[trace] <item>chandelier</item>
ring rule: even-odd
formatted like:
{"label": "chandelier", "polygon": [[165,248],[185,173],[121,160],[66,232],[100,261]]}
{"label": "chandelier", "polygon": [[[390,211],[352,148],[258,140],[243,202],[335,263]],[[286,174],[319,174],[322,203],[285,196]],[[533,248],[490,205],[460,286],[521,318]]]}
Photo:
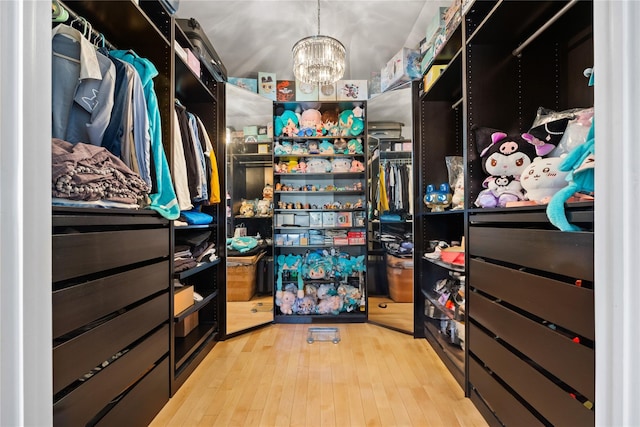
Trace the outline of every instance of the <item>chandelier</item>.
{"label": "chandelier", "polygon": [[294,63],[293,70],[296,79],[308,84],[316,84],[325,85],[332,84],[341,79],[344,74],[345,68],[345,48],[342,43],[334,38],[328,36],[320,35],[320,0],[317,1],[318,22],[318,34],[314,36],[309,36],[300,40],[294,45],[292,50]]}

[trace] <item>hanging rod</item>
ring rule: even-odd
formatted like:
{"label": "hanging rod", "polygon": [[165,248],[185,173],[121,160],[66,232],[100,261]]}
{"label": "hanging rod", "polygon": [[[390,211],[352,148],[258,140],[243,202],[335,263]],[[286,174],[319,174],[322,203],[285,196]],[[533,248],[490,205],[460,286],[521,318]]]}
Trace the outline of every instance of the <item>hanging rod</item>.
{"label": "hanging rod", "polygon": [[567,4],[542,26],[519,46],[512,51],[512,55],[516,57],[520,57],[522,55],[522,51],[542,33],[548,28],[578,2],[580,0],[572,0]]}
{"label": "hanging rod", "polygon": [[459,100],[454,103],[451,107],[451,108],[455,110],[456,109],[457,109],[459,105],[463,102],[464,98],[460,98]]}
{"label": "hanging rod", "polygon": [[[79,21],[80,23],[85,22],[90,25],[91,34],[89,35],[94,37],[97,42],[104,42],[104,45],[110,50],[118,50],[115,46],[108,41],[106,39],[103,34],[97,31],[91,26],[89,21],[85,18],[81,16],[71,9],[65,4],[59,1],[60,6],[68,12],[70,16],[69,20],[66,22],[73,21]],[[91,37],[89,37],[89,41],[91,41]]]}

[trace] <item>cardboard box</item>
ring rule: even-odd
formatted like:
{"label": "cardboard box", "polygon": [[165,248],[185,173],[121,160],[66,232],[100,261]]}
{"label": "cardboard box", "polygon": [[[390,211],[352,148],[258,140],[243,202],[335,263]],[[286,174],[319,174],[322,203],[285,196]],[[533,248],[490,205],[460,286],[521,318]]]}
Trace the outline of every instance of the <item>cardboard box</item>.
{"label": "cardboard box", "polygon": [[368,99],[368,84],[367,80],[340,80],[336,83],[337,101],[343,101],[366,100]]}
{"label": "cardboard box", "polygon": [[395,56],[388,61],[386,65],[381,71],[381,89],[383,92],[387,90],[392,89],[404,83],[421,77],[420,66],[420,62],[422,57],[419,51],[403,47]]}
{"label": "cardboard box", "polygon": [[319,101],[337,101],[337,93],[336,84],[322,85],[319,86],[319,93],[318,97]]}
{"label": "cardboard box", "polygon": [[336,245],[349,245],[349,241],[347,237],[334,237],[333,240],[333,244]]}
{"label": "cardboard box", "polygon": [[199,312],[194,312],[175,325],[175,336],[181,338],[185,337],[198,326],[199,322]]}
{"label": "cardboard box", "polygon": [[229,77],[228,82],[242,88],[254,93],[257,93],[257,81],[256,79]]}
{"label": "cardboard box", "polygon": [[296,101],[318,101],[318,92],[319,92],[317,84],[309,84],[296,80],[295,83],[296,98],[295,96]]}
{"label": "cardboard box", "polygon": [[248,136],[257,136],[258,134],[258,127],[254,125],[250,125],[252,126],[244,126],[243,129],[243,134],[245,137]]}
{"label": "cardboard box", "polygon": [[277,80],[276,90],[277,94],[276,97],[278,102],[291,102],[295,100],[296,92],[295,90],[296,86],[295,81],[289,80]]}
{"label": "cardboard box", "polygon": [[423,89],[426,93],[429,89],[442,73],[446,69],[447,65],[434,65],[430,67],[428,72],[424,75],[423,82]]}
{"label": "cardboard box", "polygon": [[276,88],[277,83],[276,78],[276,74],[274,73],[258,72],[258,93],[263,96],[274,101],[278,100],[277,99]]}
{"label": "cardboard box", "polygon": [[190,307],[194,304],[194,289],[193,284],[189,286],[185,286],[181,288],[176,288],[174,295],[174,316],[177,315]]}
{"label": "cardboard box", "polygon": [[271,151],[269,151],[270,145],[268,144],[258,144],[258,151],[257,149],[258,154],[267,154]]}
{"label": "cardboard box", "polygon": [[431,44],[437,36],[445,26],[445,22],[444,17],[447,11],[448,7],[439,7],[433,17],[429,23],[426,28],[426,43]]}

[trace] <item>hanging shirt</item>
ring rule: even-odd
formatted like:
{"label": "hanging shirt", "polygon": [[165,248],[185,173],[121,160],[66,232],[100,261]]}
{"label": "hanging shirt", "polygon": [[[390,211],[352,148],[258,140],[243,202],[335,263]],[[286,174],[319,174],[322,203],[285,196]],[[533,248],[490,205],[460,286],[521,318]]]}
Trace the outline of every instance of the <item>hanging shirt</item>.
{"label": "hanging shirt", "polygon": [[102,145],[104,133],[109,124],[113,103],[115,83],[115,67],[108,58],[97,52],[95,47],[77,30],[61,23],[53,29],[52,40],[52,136],[72,143],[83,142],[98,146]]}
{"label": "hanging shirt", "polygon": [[183,144],[180,129],[178,115],[175,108],[172,115],[174,121],[173,132],[173,171],[174,183],[177,197],[181,211],[186,211],[193,208],[191,201],[188,185],[187,171]]}
{"label": "hanging shirt", "polygon": [[197,123],[195,117],[192,113],[187,113],[189,122],[189,129],[194,151],[196,155],[197,177],[197,197],[193,202],[202,202],[208,200],[206,162],[202,145],[199,138]]}
{"label": "hanging shirt", "polygon": [[157,98],[154,89],[153,78],[157,76],[158,72],[154,65],[148,59],[142,58],[132,51],[115,50],[110,53],[115,57],[132,64],[138,72],[143,86],[147,109],[151,139],[151,152],[155,175],[154,193],[150,194],[151,203],[150,207],[168,219],[178,219],[180,212],[162,142],[161,121]]}
{"label": "hanging shirt", "polygon": [[205,155],[209,156],[211,169],[209,193],[209,202],[212,204],[220,203],[221,199],[220,192],[219,175],[216,156],[213,147],[212,143],[204,126],[200,118],[196,116],[202,137],[205,143]]}

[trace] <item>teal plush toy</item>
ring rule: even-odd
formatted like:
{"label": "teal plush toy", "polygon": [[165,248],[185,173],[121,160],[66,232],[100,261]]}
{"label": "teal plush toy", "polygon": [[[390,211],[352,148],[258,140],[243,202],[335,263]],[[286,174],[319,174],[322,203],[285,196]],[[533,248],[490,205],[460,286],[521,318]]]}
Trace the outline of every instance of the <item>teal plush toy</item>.
{"label": "teal plush toy", "polygon": [[[562,231],[580,231],[581,229],[576,225],[569,223],[564,210],[564,203],[570,197],[577,192],[588,193],[593,193],[595,189],[595,119],[593,119],[585,142],[571,150],[559,166],[559,170],[569,172],[567,176],[568,186],[557,192],[550,201],[547,207],[547,215],[551,223]],[[589,86],[594,86],[594,74],[592,71],[589,82]]]}
{"label": "teal plush toy", "polygon": [[594,192],[595,165],[595,149],[594,126],[593,122],[585,142],[568,153],[567,157],[563,160],[559,166],[559,170],[569,172],[566,178],[569,184],[554,195],[547,206],[547,215],[551,223],[562,231],[578,231],[582,229],[568,222],[564,208],[564,202],[576,192],[590,193]]}
{"label": "teal plush toy", "polygon": [[292,137],[297,136],[298,130],[299,119],[295,112],[289,110],[285,110],[280,116],[276,116],[275,121],[274,128],[276,136],[283,136],[281,135]]}
{"label": "teal plush toy", "polygon": [[358,136],[363,132],[364,128],[364,123],[362,118],[358,117],[354,114],[353,110],[345,110],[340,113],[339,118],[339,127],[341,136]]}

